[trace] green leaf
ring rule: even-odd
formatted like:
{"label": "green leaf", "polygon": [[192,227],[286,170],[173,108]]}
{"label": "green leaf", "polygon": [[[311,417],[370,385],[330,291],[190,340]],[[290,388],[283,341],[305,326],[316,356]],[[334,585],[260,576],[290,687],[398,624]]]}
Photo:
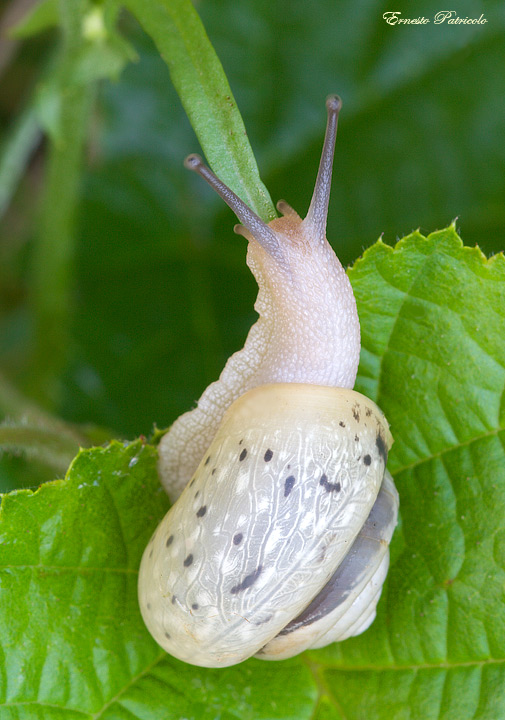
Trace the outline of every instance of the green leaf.
{"label": "green leaf", "polygon": [[[297,662],[284,664],[274,676],[269,666],[257,661],[221,672],[193,668],[171,658],[159,649],[143,626],[137,603],[137,572],[142,552],[157,522],[168,508],[168,501],[156,477],[154,448],[139,441],[126,446],[116,442],[107,447],[82,451],[74,461],[65,480],[45,484],[36,492],[21,490],[4,496],[0,512],[0,639],[2,650],[0,673],[0,714],[3,720],[103,718],[157,718],[161,712],[198,719],[215,717],[219,707],[222,718],[286,718],[309,717],[315,694],[309,671]],[[296,683],[290,698],[286,698],[284,688],[288,682]],[[267,697],[254,691],[260,685]]]}
{"label": "green leaf", "polygon": [[502,402],[505,374],[505,261],[502,255],[486,260],[477,248],[464,248],[453,227],[425,238],[417,232],[405,238],[393,249],[378,241],[349,272],[360,311],[363,347],[357,388],[377,401],[389,420],[395,441],[388,462],[400,494],[401,521],[392,544],[392,564],[378,619],[369,632],[342,645],[335,645],[313,656],[327,665],[319,671],[346,718],[397,718],[409,707],[413,718],[497,718],[505,718],[505,557],[503,543],[505,520],[505,427]]}
{"label": "green leaf", "polygon": [[212,671],[183,664],[160,651],[142,624],[136,600],[136,574],[143,549],[168,504],[155,476],[155,449],[139,442],[81,451],[64,480],[44,485],[36,492],[18,491],[4,497],[0,513],[0,714],[3,720],[70,720],[102,718],[106,720],[170,718],[238,720],[363,720],[505,720],[505,428],[502,396],[505,378],[505,261],[502,255],[486,260],[479,250],[464,247],[452,227],[425,237],[415,232],[391,248],[379,241],[350,270],[362,325],[363,349],[357,388],[374,398],[387,414],[395,440],[389,464],[401,495],[401,520],[393,538],[391,567],[376,621],[364,635],[285,662],[267,663],[253,659],[233,668]]}
{"label": "green leaf", "polygon": [[190,0],[157,0],[147,3],[143,0],[126,0],[126,4],[154,40],[170,70],[172,80],[209,162],[218,176],[267,222],[276,217],[269,194],[259,176],[257,165],[248,140],[245,128],[223,68],[211,44],[203,26]]}
{"label": "green leaf", "polygon": [[3,657],[1,688],[3,704],[2,719],[39,717],[72,718],[95,712],[114,697],[135,676],[143,673],[160,653],[145,634],[136,603],[136,581],[138,564],[152,525],[167,506],[155,474],[155,451],[139,441],[126,447],[118,443],[78,454],[65,480],[45,484],[36,492],[22,490],[4,496],[0,513],[0,562],[1,570],[0,617]]}

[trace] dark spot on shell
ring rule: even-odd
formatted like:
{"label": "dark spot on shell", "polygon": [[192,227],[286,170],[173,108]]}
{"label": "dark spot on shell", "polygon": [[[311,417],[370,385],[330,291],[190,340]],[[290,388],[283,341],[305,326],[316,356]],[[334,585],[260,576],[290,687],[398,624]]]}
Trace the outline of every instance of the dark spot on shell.
{"label": "dark spot on shell", "polygon": [[357,443],[359,440],[359,436],[357,435],[355,435],[354,439]]}
{"label": "dark spot on shell", "polygon": [[359,404],[357,404],[353,406],[352,410],[352,414],[356,422],[360,423],[360,411],[359,413],[360,408]]}
{"label": "dark spot on shell", "polygon": [[270,462],[273,456],[273,452],[271,449],[267,449],[266,453],[265,451],[264,460],[266,462]]}
{"label": "dark spot on shell", "polygon": [[171,603],[174,604],[176,603],[177,599],[176,595],[174,594],[171,599]]}
{"label": "dark spot on shell", "polygon": [[260,575],[262,571],[262,567],[260,564],[255,571],[248,575],[237,585],[233,586],[230,590],[231,594],[236,594],[245,590],[251,587],[256,581]]}
{"label": "dark spot on shell", "polygon": [[175,536],[171,535],[167,538],[166,543],[166,547],[168,547],[172,544],[174,537]]}
{"label": "dark spot on shell", "polygon": [[243,443],[243,439],[242,438],[239,442],[239,446],[240,445]]}
{"label": "dark spot on shell", "polygon": [[372,411],[371,408],[367,407],[365,413],[366,411],[366,416],[369,417],[372,415]]}
{"label": "dark spot on shell", "polygon": [[196,477],[193,477],[190,482],[189,485],[189,487],[192,487],[196,479]]}
{"label": "dark spot on shell", "polygon": [[211,474],[212,475],[214,475],[216,471],[216,468],[213,468]]}
{"label": "dark spot on shell", "polygon": [[151,558],[153,554],[153,549],[151,549],[149,554],[149,558]]}
{"label": "dark spot on shell", "polygon": [[194,496],[195,499],[198,498],[198,497],[200,493],[201,492],[197,491],[196,492]]}
{"label": "dark spot on shell", "polygon": [[323,474],[319,482],[320,486],[324,487],[327,492],[339,492],[341,489],[341,484],[338,482],[332,483],[328,481],[326,474]]}
{"label": "dark spot on shell", "polygon": [[209,455],[206,459],[205,464],[205,466],[207,466],[210,460],[210,456]]}
{"label": "dark spot on shell", "polygon": [[292,475],[285,480],[284,487],[284,497],[288,497],[292,490],[295,483],[295,477]]}
{"label": "dark spot on shell", "polygon": [[189,567],[193,562],[193,556],[194,555],[190,554],[185,558],[183,565],[184,564],[185,567]]}
{"label": "dark spot on shell", "polygon": [[151,608],[151,604],[149,603],[147,603],[147,609],[150,610]]}
{"label": "dark spot on shell", "polygon": [[371,456],[368,454],[364,456],[363,461],[365,465],[369,466],[371,463]]}
{"label": "dark spot on shell", "polygon": [[241,533],[236,533],[238,534],[234,535],[233,540],[234,545],[239,545],[241,542],[243,538],[243,534]]}
{"label": "dark spot on shell", "polygon": [[191,607],[192,607],[192,609],[196,611],[197,609],[198,611],[199,607],[198,603],[193,603]]}
{"label": "dark spot on shell", "polygon": [[340,427],[344,428],[346,427],[344,422],[342,421],[340,421],[339,424]]}
{"label": "dark spot on shell", "polygon": [[203,517],[206,513],[207,509],[207,505],[206,507],[205,505],[200,507],[196,514],[199,518]]}
{"label": "dark spot on shell", "polygon": [[243,449],[239,457],[239,461],[243,461],[247,455],[247,450],[245,449]]}
{"label": "dark spot on shell", "polygon": [[169,633],[165,632],[164,634],[167,639],[171,639],[171,637]]}
{"label": "dark spot on shell", "polygon": [[376,439],[376,445],[378,449],[379,454],[383,459],[385,464],[387,463],[387,459],[388,453],[386,444],[380,432],[378,432]]}

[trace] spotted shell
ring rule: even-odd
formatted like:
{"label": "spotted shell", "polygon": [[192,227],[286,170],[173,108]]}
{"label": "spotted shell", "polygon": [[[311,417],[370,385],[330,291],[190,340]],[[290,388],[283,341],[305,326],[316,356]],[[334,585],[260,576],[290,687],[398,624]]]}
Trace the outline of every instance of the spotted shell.
{"label": "spotted shell", "polygon": [[229,407],[215,436],[189,484],[158,527],[146,549],[140,566],[139,599],[143,619],[157,642],[171,654],[187,662],[208,667],[222,667],[239,662],[255,654],[264,659],[280,659],[361,631],[372,621],[388,563],[388,544],[396,522],[398,499],[392,480],[385,472],[387,453],[392,441],[385,416],[371,400],[350,389],[291,383],[261,385],[242,395]]}

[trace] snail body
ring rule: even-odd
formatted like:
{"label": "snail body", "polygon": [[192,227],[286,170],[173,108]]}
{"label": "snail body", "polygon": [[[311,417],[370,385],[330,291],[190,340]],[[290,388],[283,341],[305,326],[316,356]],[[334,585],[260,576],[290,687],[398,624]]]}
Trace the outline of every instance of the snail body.
{"label": "snail body", "polygon": [[230,205],[243,224],[235,229],[249,240],[247,261],[258,281],[257,323],[252,327],[243,349],[230,358],[218,381],[207,388],[195,409],[178,419],[160,443],[160,476],[174,504],[152,536],[142,560],[139,577],[139,602],[144,621],[157,642],[170,653],[187,662],[212,668],[234,664],[254,655],[264,659],[281,659],[361,632],[372,622],[389,561],[388,547],[397,519],[398,497],[385,463],[392,439],[385,416],[373,402],[353,390],[360,350],[359,323],[351,284],[325,236],[333,154],[340,100],[334,95],[327,100],[328,124],[313,200],[304,221],[284,201],[277,205],[284,216],[266,225],[193,155],[185,163],[205,178]]}

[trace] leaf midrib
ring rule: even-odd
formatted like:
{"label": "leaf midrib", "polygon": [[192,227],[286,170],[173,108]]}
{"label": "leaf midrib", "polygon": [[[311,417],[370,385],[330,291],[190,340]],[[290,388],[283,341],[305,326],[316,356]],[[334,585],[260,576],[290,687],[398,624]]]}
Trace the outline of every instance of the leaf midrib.
{"label": "leaf midrib", "polygon": [[135,676],[118,691],[115,696],[111,698],[108,702],[104,704],[100,710],[89,716],[93,720],[98,720],[98,718],[102,717],[104,712],[116,702],[117,702],[122,695],[139,680],[164,659],[167,654],[163,651],[154,660]]}

